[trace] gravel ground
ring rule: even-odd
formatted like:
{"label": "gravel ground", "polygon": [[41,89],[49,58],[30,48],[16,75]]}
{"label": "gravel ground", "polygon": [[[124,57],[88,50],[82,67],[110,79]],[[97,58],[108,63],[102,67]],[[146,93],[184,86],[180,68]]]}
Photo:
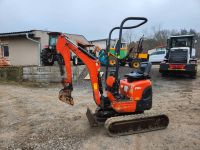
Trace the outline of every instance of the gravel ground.
{"label": "gravel ground", "polygon": [[[196,80],[183,77],[161,77],[158,71],[158,67],[154,66],[152,70],[153,96],[153,107],[151,111],[158,111],[169,115],[170,123],[167,129],[158,131],[133,135],[117,137],[109,137],[103,127],[95,128],[90,128],[89,124],[85,115],[87,105],[94,109],[96,108],[92,98],[92,92],[88,81],[81,82],[75,85],[73,95],[75,102],[75,106],[69,106],[57,100],[58,92],[61,87],[60,85],[52,85],[44,87],[36,87],[25,84],[9,83],[0,83],[0,150],[9,149],[49,149],[67,149],[71,150],[75,149],[92,150],[110,149],[111,150],[121,149],[152,150],[174,150],[199,150],[200,148],[200,92],[200,71]],[[121,72],[125,72],[130,69],[123,68]]]}

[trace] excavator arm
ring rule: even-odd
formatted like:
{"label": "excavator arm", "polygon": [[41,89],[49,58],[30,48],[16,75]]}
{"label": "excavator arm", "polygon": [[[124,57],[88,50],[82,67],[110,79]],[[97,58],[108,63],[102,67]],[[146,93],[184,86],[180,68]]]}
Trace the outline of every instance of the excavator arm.
{"label": "excavator arm", "polygon": [[66,36],[64,35],[60,35],[57,40],[56,48],[58,52],[59,53],[63,56],[65,64],[65,68],[66,72],[65,78],[63,80],[63,84],[64,88],[60,91],[59,95],[59,99],[71,105],[73,105],[74,104],[73,99],[71,95],[72,89],[73,91],[72,76],[72,72],[70,58],[70,51],[71,51],[80,58],[87,68],[90,76],[91,85],[93,90],[93,94],[94,100],[99,107],[100,103],[100,95],[104,93],[103,92],[100,76],[100,63],[97,58],[90,54],[88,51],[77,45]]}

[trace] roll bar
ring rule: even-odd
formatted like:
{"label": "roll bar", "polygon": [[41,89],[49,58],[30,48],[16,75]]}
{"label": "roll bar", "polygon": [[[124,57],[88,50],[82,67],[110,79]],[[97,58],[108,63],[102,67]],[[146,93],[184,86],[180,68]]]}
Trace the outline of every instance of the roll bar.
{"label": "roll bar", "polygon": [[[106,49],[106,54],[108,57],[108,52],[110,48],[111,38],[113,31],[118,29],[120,30],[119,33],[119,39],[116,45],[115,52],[116,50],[118,56],[120,53],[121,42],[122,36],[122,30],[125,29],[131,29],[136,28],[144,24],[148,21],[147,18],[141,17],[128,17],[126,18],[121,22],[120,27],[115,27],[112,29],[111,30],[109,34],[108,43]],[[128,20],[141,20],[142,22],[136,25],[132,26],[125,26],[125,27],[123,26],[126,21],[130,21]],[[118,72],[119,66],[119,62],[117,59],[116,64],[116,74],[115,74],[117,81],[118,79]],[[106,69],[105,80],[107,79],[108,73],[108,69],[109,63],[107,60]]]}

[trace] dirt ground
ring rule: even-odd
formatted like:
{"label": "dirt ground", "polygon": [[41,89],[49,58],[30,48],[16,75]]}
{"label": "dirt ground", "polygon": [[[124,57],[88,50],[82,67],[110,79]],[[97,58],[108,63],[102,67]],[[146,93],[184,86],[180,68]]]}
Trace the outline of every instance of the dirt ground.
{"label": "dirt ground", "polygon": [[75,149],[88,150],[99,150],[103,149],[115,150],[119,149],[142,150],[200,150],[200,70],[196,79],[191,79],[183,77],[161,77],[158,71],[158,67],[154,66],[152,70],[153,96],[153,107],[151,111],[158,111],[169,115],[170,123],[167,129],[158,131],[133,135],[117,137],[109,137],[103,127],[97,128],[90,128],[88,121],[85,115],[87,105],[95,109],[95,104],[92,98],[92,94],[89,83],[79,84],[75,84],[73,95],[75,102],[75,106],[70,106],[58,101],[58,92],[61,87],[60,85],[54,85],[43,87],[36,87],[28,85],[13,83],[0,83],[0,150],[9,149],[40,149],[44,150],[55,149],[67,149],[71,150]]}

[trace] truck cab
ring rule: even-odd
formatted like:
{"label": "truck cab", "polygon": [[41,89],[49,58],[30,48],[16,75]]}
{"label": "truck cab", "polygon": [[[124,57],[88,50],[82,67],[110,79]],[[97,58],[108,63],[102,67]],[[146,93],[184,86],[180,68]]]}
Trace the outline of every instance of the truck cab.
{"label": "truck cab", "polygon": [[178,36],[171,36],[169,40],[168,38],[167,45],[167,53],[163,62],[160,63],[160,65],[159,72],[163,74],[161,75],[167,75],[165,74],[173,72],[176,73],[180,73],[187,74],[191,77],[194,78],[196,77],[197,69],[197,64],[196,51],[194,47],[194,35],[182,35]]}

